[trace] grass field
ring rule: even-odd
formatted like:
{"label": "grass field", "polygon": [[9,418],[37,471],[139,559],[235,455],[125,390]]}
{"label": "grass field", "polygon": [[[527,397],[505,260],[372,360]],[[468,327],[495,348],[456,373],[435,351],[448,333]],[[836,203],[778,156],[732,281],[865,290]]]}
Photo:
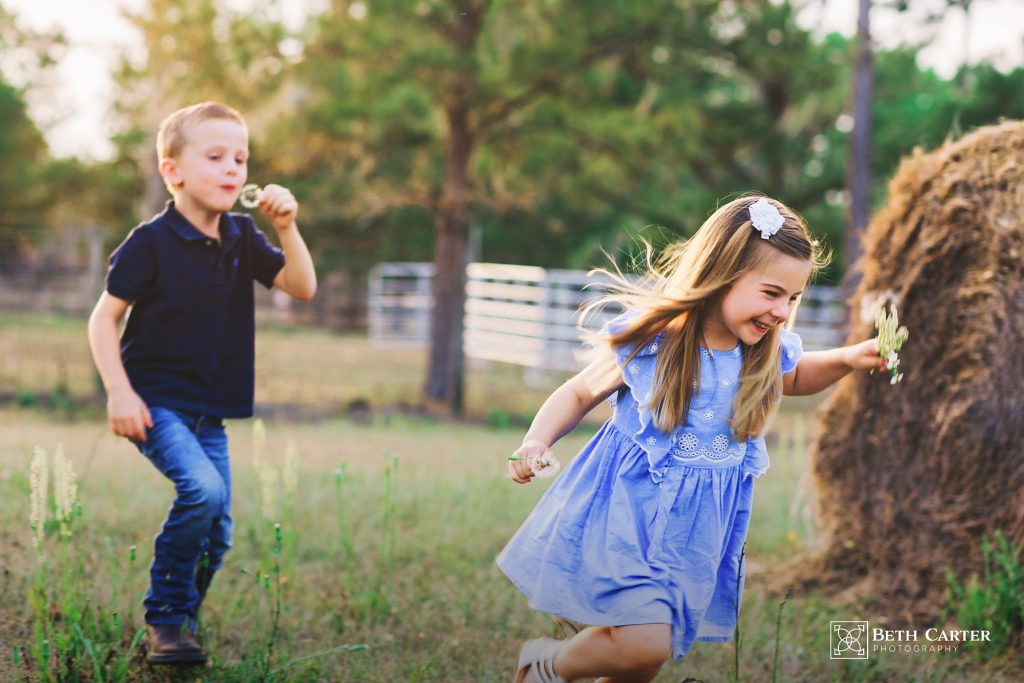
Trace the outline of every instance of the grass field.
{"label": "grass field", "polygon": [[[268,419],[261,447],[250,420],[229,423],[235,482],[235,546],[214,583],[204,610],[204,637],[212,662],[199,670],[169,671],[147,667],[129,645],[141,624],[140,601],[147,583],[152,539],[172,498],[171,488],[129,444],[108,434],[100,414],[48,412],[35,407],[0,411],[0,680],[347,681],[505,681],[521,639],[555,632],[550,617],[534,613],[494,565],[494,557],[543,492],[545,481],[519,487],[504,478],[504,456],[520,441],[521,429],[501,427],[496,415],[520,415],[539,406],[543,391],[521,389],[518,370],[506,368],[475,369],[470,378],[470,407],[478,422],[435,421],[386,410],[371,411],[359,421],[330,417],[300,422]],[[780,610],[781,597],[762,588],[774,567],[813,544],[813,500],[807,475],[806,430],[814,430],[805,403],[782,413],[771,436],[773,467],[758,483],[756,508],[747,548],[750,577],[743,607],[739,653],[733,644],[698,644],[683,661],[666,664],[657,681],[769,681],[812,681],[1018,681],[1024,671],[1004,656],[982,666],[965,651],[946,654],[878,653],[865,662],[829,660],[829,620],[884,619],[869,606],[813,594],[793,594]],[[332,396],[336,407],[366,395],[374,407],[414,399],[407,381],[422,374],[422,355],[370,350],[361,339],[316,332],[271,331],[261,336],[259,395],[315,407]],[[18,391],[48,385],[54,357],[63,358],[70,394],[87,393],[92,382],[76,323],[38,320],[45,332],[33,343],[26,324],[0,326],[4,383],[19,381]],[[29,465],[35,445],[53,451],[61,443],[78,476],[81,511],[69,539],[60,539],[52,522],[39,559],[29,525]],[[594,428],[588,424],[556,446],[563,463],[580,448]]]}
{"label": "grass field", "polygon": [[[266,412],[283,406],[305,416],[327,417],[346,413],[356,407],[389,407],[418,401],[425,374],[426,351],[373,348],[362,335],[338,335],[325,330],[263,327],[257,333],[256,352],[257,379],[256,402]],[[85,320],[62,317],[14,314],[0,314],[0,393],[28,405],[47,402],[54,395],[80,402],[96,398],[98,389],[85,337]],[[531,415],[561,378],[556,375],[542,379],[540,388],[524,386],[522,369],[497,363],[479,367],[471,363],[467,375],[467,414],[499,425],[513,418]]]}

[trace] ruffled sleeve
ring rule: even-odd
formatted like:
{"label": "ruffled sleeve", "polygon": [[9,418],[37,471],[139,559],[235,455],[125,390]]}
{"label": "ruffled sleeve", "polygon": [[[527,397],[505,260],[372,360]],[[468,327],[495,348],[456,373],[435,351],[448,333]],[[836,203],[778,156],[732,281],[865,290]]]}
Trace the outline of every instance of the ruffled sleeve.
{"label": "ruffled sleeve", "polygon": [[762,476],[768,469],[770,465],[770,461],[764,436],[748,438],[746,452],[742,464],[742,473],[751,475],[756,478]]}
{"label": "ruffled sleeve", "polygon": [[[613,347],[617,363],[621,369],[623,381],[629,394],[630,401],[621,400],[616,409],[634,411],[634,414],[628,416],[629,432],[632,441],[645,451],[651,476],[655,482],[660,482],[664,476],[671,444],[671,434],[660,431],[653,423],[653,416],[648,404],[653,393],[658,349],[663,337],[659,334],[641,348],[631,345]],[[604,333],[610,336],[626,329],[639,312],[629,311],[614,318],[605,325]]]}
{"label": "ruffled sleeve", "polygon": [[783,374],[788,373],[795,369],[803,352],[802,340],[799,335],[786,329],[780,330],[781,352],[781,367]]}

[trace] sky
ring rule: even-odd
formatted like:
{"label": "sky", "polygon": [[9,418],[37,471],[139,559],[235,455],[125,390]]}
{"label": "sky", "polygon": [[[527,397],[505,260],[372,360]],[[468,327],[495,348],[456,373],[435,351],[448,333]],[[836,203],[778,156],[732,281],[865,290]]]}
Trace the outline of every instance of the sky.
{"label": "sky", "polygon": [[[110,75],[121,54],[139,45],[139,39],[121,13],[122,9],[140,9],[145,0],[0,0],[0,4],[15,13],[23,26],[38,28],[63,28],[71,44],[55,73],[55,82],[30,99],[30,114],[43,131],[54,155],[104,159],[113,151],[108,139],[111,131],[105,119],[115,90]],[[875,9],[872,16],[872,31],[877,41],[886,48],[934,35],[934,42],[920,53],[920,65],[933,68],[945,78],[953,74],[965,52],[964,14],[958,10],[949,10],[937,25],[927,27],[914,17]],[[976,0],[972,10],[966,50],[971,62],[990,59],[1001,69],[1024,65],[1024,0]],[[856,28],[857,0],[809,0],[800,18],[801,24],[821,35],[834,31],[852,35]],[[285,21],[296,28],[309,7],[320,7],[321,0],[278,0]],[[231,0],[227,5],[244,7],[247,0]]]}

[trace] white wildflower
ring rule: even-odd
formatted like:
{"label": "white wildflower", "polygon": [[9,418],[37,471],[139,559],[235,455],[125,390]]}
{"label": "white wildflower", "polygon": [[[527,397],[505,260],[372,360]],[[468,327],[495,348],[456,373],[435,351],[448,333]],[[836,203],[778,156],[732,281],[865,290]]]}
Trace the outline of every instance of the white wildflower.
{"label": "white wildflower", "polygon": [[36,548],[40,549],[45,533],[45,525],[47,514],[48,468],[47,453],[40,447],[36,445],[30,467],[30,525],[33,532],[33,543]]}
{"label": "white wildflower", "polygon": [[71,521],[77,501],[77,484],[71,461],[65,457],[63,447],[58,444],[54,459],[54,478],[55,518],[60,523],[60,535],[66,538],[71,536]]}
{"label": "white wildflower", "polygon": [[898,372],[899,361],[898,352],[909,335],[907,328],[899,325],[898,313],[894,305],[890,305],[891,315],[884,305],[877,310],[875,317],[875,325],[878,331],[876,344],[879,356],[885,358],[891,375],[890,384],[895,384],[902,380],[903,374]]}

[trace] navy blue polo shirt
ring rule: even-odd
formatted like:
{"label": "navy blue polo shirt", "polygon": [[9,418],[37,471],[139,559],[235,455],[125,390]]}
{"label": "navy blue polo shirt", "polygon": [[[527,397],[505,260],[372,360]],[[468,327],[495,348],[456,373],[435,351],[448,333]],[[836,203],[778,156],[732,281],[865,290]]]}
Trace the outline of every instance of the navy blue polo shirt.
{"label": "navy blue polo shirt", "polygon": [[105,289],[112,295],[133,304],[121,341],[121,357],[132,387],[148,405],[225,418],[249,417],[253,411],[254,375],[254,280],[269,288],[284,263],[283,251],[271,245],[248,214],[223,213],[219,224],[220,242],[203,234],[169,203],[163,212],[133,229],[111,256]]}

